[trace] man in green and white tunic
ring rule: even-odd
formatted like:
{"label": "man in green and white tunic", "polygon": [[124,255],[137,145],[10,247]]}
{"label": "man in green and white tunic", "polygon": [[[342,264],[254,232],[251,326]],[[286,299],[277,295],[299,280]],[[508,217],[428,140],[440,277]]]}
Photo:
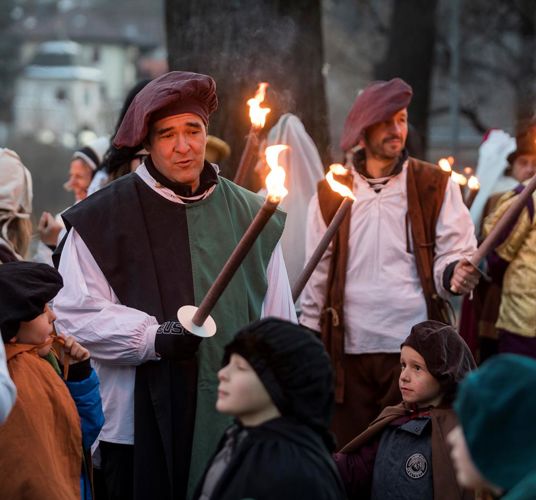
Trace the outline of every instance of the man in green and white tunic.
{"label": "man in green and white tunic", "polygon": [[134,99],[113,142],[117,147],[138,148],[143,144],[150,154],[146,161],[135,171],[104,188],[63,214],[68,233],[60,249],[59,269],[66,284],[55,301],[58,329],[77,338],[91,353],[100,381],[106,422],[99,437],[103,476],[110,498],[184,498],[192,491],[229,420],[215,412],[217,378],[224,347],[239,328],[263,316],[275,316],[296,321],[295,313],[279,242],[284,224],[284,213],[274,214],[211,313],[219,329],[213,338],[201,340],[194,336],[181,334],[176,322],[176,310],[183,305],[199,304],[262,204],[263,199],[219,176],[217,166],[204,160],[209,115],[218,107],[213,78],[195,73],[171,72],[151,82]]}

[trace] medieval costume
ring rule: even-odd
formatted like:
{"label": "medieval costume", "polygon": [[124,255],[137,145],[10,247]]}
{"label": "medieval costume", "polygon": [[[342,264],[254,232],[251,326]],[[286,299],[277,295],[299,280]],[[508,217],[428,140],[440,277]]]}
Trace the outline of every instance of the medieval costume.
{"label": "medieval costume", "polygon": [[[448,311],[443,300],[450,297],[450,279],[456,262],[471,255],[476,247],[474,228],[458,187],[447,174],[435,166],[410,157],[403,151],[390,176],[378,179],[370,178],[366,171],[366,158],[364,150],[359,150],[353,157],[352,173],[339,180],[350,186],[356,198],[335,239],[325,253],[306,286],[301,298],[302,312],[300,323],[321,333],[336,370],[336,412],[333,426],[339,442],[347,442],[356,432],[365,429],[382,408],[400,401],[398,382],[400,345],[414,324],[427,318],[448,321]],[[411,98],[411,88],[400,79],[387,82],[378,82],[368,87],[357,98],[346,122],[341,147],[346,150],[354,146],[368,126],[387,119],[399,110],[407,107]],[[325,181],[320,183],[317,195],[312,199],[308,213],[306,252],[309,259],[341,201],[341,197],[333,192]]]}
{"label": "medieval costume", "polygon": [[[507,191],[516,187],[518,183],[509,173],[507,157],[516,149],[516,140],[503,130],[493,129],[487,133],[479,149],[478,161],[475,174],[479,177],[480,187],[479,192],[470,209],[471,216],[475,225],[478,240],[482,240],[482,222],[493,210],[500,197]],[[500,304],[501,284],[495,281],[481,280],[475,289],[472,297],[466,296],[463,300],[459,328],[460,333],[467,343],[478,362],[482,362],[497,351],[497,337],[495,325]]]}
{"label": "medieval costume", "polygon": [[343,488],[329,453],[334,445],[332,436],[328,430],[333,404],[332,372],[329,360],[320,341],[304,328],[273,318],[268,318],[249,325],[238,333],[233,341],[226,346],[223,366],[227,365],[232,354],[238,354],[249,363],[281,415],[254,426],[244,426],[238,421],[226,431],[215,455],[208,465],[195,497],[198,500],[230,500],[252,498],[259,500],[292,500],[300,498],[314,500],[337,500],[345,498]]}
{"label": "medieval costume", "polygon": [[[527,355],[536,358],[536,225],[535,210],[536,194],[533,194],[528,203],[501,243],[494,251],[495,260],[490,261],[490,271],[493,276],[497,274],[497,267],[501,272],[502,289],[499,313],[496,325],[498,332],[499,340],[498,351]],[[507,192],[499,201],[495,211],[484,221],[484,235],[490,231],[508,208],[516,199],[522,189]]]}
{"label": "medieval costume", "polygon": [[[121,177],[63,215],[69,232],[63,247],[59,269],[65,278],[65,287],[56,300],[58,323],[90,350],[100,379],[106,422],[99,439],[109,449],[113,447],[120,463],[130,462],[130,484],[123,485],[129,476],[117,476],[116,487],[128,487],[133,498],[185,498],[187,484],[194,487],[229,420],[215,412],[217,373],[225,345],[239,328],[264,314],[295,318],[288,281],[278,241],[282,233],[284,215],[278,211],[271,219],[211,313],[218,327],[216,336],[202,341],[191,335],[176,338],[159,329],[159,325],[176,317],[177,309],[183,305],[199,304],[262,204],[261,198],[218,176],[213,165],[205,161],[197,191],[171,181],[162,175],[149,157],[134,173]],[[208,76],[173,71],[153,81],[135,97],[115,138],[115,145],[128,147],[140,144],[148,134],[150,122],[166,114],[194,113],[206,122],[217,104],[214,81]]]}
{"label": "medieval costume", "polygon": [[457,424],[456,416],[451,407],[458,385],[468,372],[476,367],[474,360],[466,344],[453,328],[436,321],[426,321],[414,326],[409,337],[400,345],[410,347],[423,357],[428,372],[439,382],[442,396],[440,405],[422,408],[415,404],[402,403],[384,409],[365,431],[343,447],[340,453],[333,455],[350,499],[418,498],[422,500],[468,500],[475,497],[457,484],[454,468],[449,456],[449,449],[445,440],[447,435]]}
{"label": "medieval costume", "polygon": [[[503,132],[494,129],[480,148],[484,158],[490,160],[490,172],[482,173],[482,177],[488,180],[488,189],[478,194],[485,203],[483,209],[476,212],[471,211],[473,217],[482,215],[478,225],[480,239],[485,238],[484,222],[489,215],[494,220],[493,213],[506,192],[519,193],[523,188],[522,182],[533,173],[525,167],[521,161],[529,162],[531,158],[517,159],[522,156],[534,157],[536,150],[534,128],[529,126],[518,133],[515,140]],[[480,362],[497,353],[499,348],[499,336],[496,325],[499,315],[504,275],[510,262],[503,259],[493,252],[484,265],[491,280],[481,280],[475,291],[473,300],[464,299],[460,324],[460,333],[466,340]],[[493,185],[492,193],[486,200],[486,195],[491,187],[489,184],[488,173],[491,180],[495,179],[499,173],[503,172],[507,163],[508,167],[501,178]],[[503,242],[509,236],[506,232],[502,237]],[[514,222],[508,230],[512,231]],[[483,163],[482,170],[486,167]],[[495,163],[493,160],[495,152]]]}
{"label": "medieval costume", "polygon": [[31,175],[29,171],[23,164],[17,153],[7,148],[0,148],[0,263],[21,260],[25,258],[31,235],[31,220],[33,192]]}
{"label": "medieval costume", "polygon": [[88,360],[71,365],[66,377],[59,361],[50,353],[44,358],[37,353],[41,345],[14,343],[9,341],[17,334],[21,321],[30,321],[42,314],[46,304],[53,298],[62,285],[61,275],[49,265],[24,262],[11,262],[0,266],[0,328],[5,346],[10,374],[17,388],[17,400],[6,422],[0,426],[0,495],[4,498],[32,498],[73,500],[78,499],[91,500],[91,492],[89,463],[83,453],[89,451],[102,426],[104,418],[102,411],[98,379]]}

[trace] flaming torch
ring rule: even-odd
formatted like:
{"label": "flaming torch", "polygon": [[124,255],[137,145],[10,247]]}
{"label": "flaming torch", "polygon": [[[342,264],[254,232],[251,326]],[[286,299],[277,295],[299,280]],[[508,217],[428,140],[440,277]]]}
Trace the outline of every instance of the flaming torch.
{"label": "flaming torch", "polygon": [[467,184],[469,191],[467,196],[465,200],[465,203],[468,209],[470,209],[480,189],[480,185],[477,177],[473,175],[469,179]]}
{"label": "flaming torch", "polygon": [[243,186],[245,182],[247,173],[252,166],[257,157],[259,144],[258,137],[259,131],[264,127],[267,114],[272,110],[260,106],[264,100],[268,83],[262,81],[258,87],[255,96],[247,101],[249,108],[249,114],[251,122],[251,127],[247,137],[246,144],[240,160],[239,165],[233,180],[237,184]]}
{"label": "flaming torch", "polygon": [[442,158],[438,162],[439,167],[444,171],[450,173],[451,179],[459,185],[462,196],[464,196],[464,188],[467,184],[467,179],[464,175],[457,172],[452,169],[453,158],[449,156],[449,159]]}
{"label": "flaming torch", "polygon": [[181,324],[192,333],[201,337],[212,337],[216,331],[216,325],[213,318],[209,316],[214,306],[229,283],[251,248],[255,241],[281,201],[286,196],[287,191],[284,185],[285,171],[278,163],[278,155],[289,147],[285,145],[275,145],[268,147],[265,151],[267,162],[271,170],[266,179],[267,196],[264,203],[237,245],[202,301],[198,308],[190,305],[181,307],[178,311],[177,316]]}
{"label": "flaming torch", "polygon": [[356,198],[349,187],[336,181],[333,175],[347,175],[348,171],[342,164],[333,164],[329,167],[329,171],[325,177],[332,190],[340,194],[343,198],[340,205],[320,241],[293,287],[292,292],[293,301],[296,302],[306,284],[335,235],[343,220]]}

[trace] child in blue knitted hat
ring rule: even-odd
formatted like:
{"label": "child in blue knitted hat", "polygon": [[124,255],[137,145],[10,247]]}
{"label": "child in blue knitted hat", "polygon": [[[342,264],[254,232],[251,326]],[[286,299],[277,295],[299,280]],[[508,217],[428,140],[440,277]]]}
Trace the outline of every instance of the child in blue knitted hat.
{"label": "child in blue knitted hat", "polygon": [[398,405],[385,408],[369,427],[345,446],[334,457],[349,498],[374,499],[465,500],[473,499],[473,495],[457,485],[453,466],[449,458],[447,447],[444,437],[457,423],[456,418],[451,406],[458,383],[476,364],[465,342],[451,326],[435,321],[426,321],[413,326],[410,334],[401,346],[401,371],[399,382],[403,402]]}
{"label": "child in blue knitted hat", "polygon": [[448,440],[452,446],[451,454],[456,470],[458,482],[465,487],[488,490],[496,497],[506,500],[536,500],[536,399],[535,395],[536,381],[536,361],[528,357],[511,354],[503,354],[491,358],[477,370],[469,375],[461,385],[454,406],[460,424],[448,436]]}

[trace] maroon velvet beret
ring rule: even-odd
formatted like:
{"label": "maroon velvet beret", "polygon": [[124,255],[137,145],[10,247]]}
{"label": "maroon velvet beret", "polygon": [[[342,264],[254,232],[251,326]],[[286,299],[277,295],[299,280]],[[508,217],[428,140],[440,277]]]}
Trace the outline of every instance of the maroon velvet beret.
{"label": "maroon velvet beret", "polygon": [[150,123],[169,116],[185,113],[192,113],[198,115],[207,125],[209,115],[216,110],[218,103],[216,93],[216,83],[210,76],[188,72],[174,71],[165,74],[147,84],[135,97],[129,107],[117,132],[113,142],[115,148],[139,146],[148,135]]}
{"label": "maroon velvet beret", "polygon": [[407,108],[411,101],[413,93],[412,88],[400,78],[395,78],[389,81],[379,81],[373,82],[364,89],[357,97],[354,102],[346,119],[340,143],[340,146],[343,151],[347,151],[356,145],[361,138],[365,129],[370,126],[383,121],[389,118],[402,109]]}

